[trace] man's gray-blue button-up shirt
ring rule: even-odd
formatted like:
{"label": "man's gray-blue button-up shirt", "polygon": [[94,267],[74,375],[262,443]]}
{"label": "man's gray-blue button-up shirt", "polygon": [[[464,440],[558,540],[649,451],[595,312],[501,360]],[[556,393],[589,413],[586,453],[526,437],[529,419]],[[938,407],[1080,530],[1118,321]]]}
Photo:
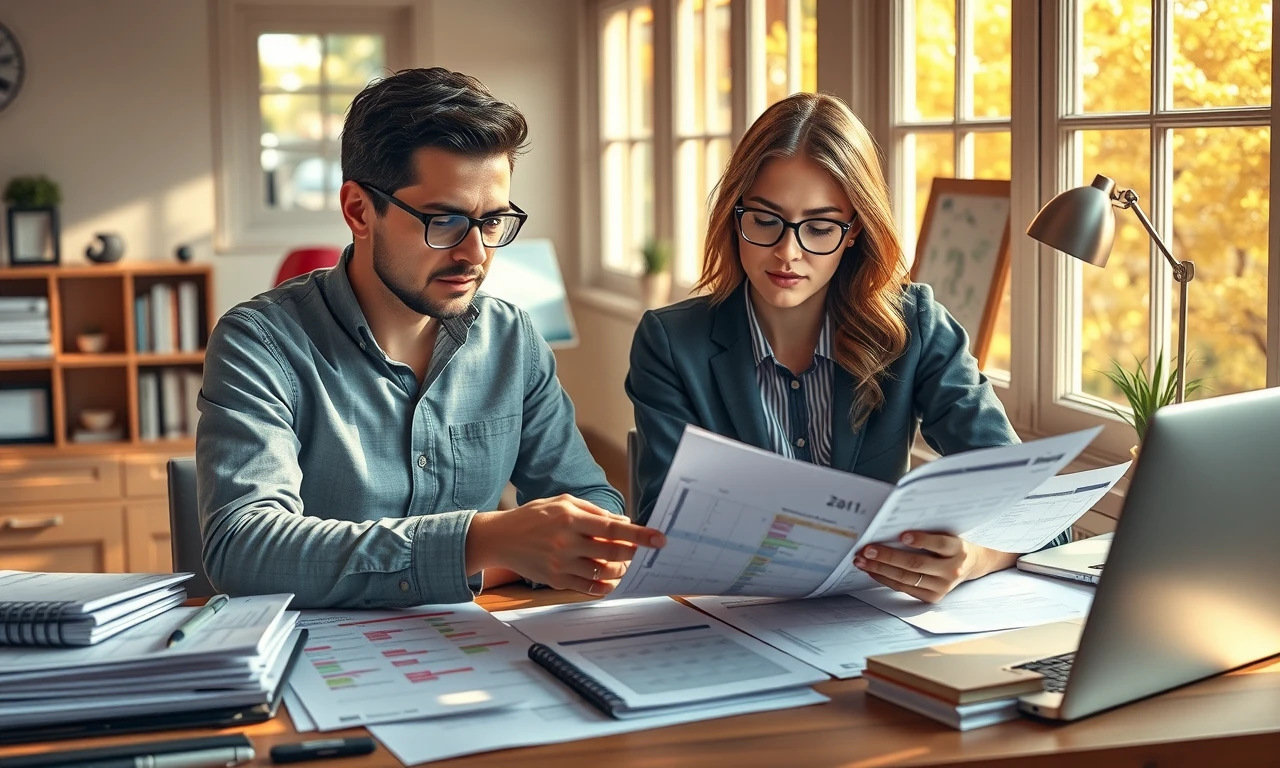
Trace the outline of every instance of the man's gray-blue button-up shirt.
{"label": "man's gray-blue button-up shirt", "polygon": [[465,538],[474,512],[495,509],[508,479],[517,487],[519,502],[568,493],[621,515],[623,502],[590,455],[575,424],[573,406],[557,380],[553,355],[522,309],[481,292],[463,317],[442,321],[428,371],[421,384],[410,367],[386,357],[373,337],[347,277],[350,247],[337,267],[288,282],[230,310],[213,329],[206,354],[197,439],[198,494],[206,572],[217,589],[233,594],[294,592],[294,607],[370,607],[465,601],[474,597],[465,569]]}

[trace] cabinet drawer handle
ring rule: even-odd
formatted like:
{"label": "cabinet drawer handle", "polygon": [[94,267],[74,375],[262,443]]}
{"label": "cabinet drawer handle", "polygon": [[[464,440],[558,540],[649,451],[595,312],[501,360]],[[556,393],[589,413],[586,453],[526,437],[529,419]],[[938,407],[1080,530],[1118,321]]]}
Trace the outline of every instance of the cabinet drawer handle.
{"label": "cabinet drawer handle", "polygon": [[63,518],[60,514],[41,519],[30,519],[10,518],[5,521],[3,526],[5,529],[18,530],[41,529],[57,527],[63,525]]}

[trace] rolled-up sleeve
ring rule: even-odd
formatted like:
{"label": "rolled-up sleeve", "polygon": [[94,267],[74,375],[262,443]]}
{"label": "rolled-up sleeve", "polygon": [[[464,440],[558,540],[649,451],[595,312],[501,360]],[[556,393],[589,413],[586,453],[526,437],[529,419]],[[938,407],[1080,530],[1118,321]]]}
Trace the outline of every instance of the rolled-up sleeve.
{"label": "rolled-up sleeve", "polygon": [[474,510],[353,522],[331,509],[305,509],[300,494],[303,473],[298,460],[301,446],[296,428],[298,386],[270,333],[249,309],[235,309],[222,318],[211,335],[206,355],[196,447],[197,485],[205,570],[216,588],[233,595],[293,592],[295,607],[387,607],[472,600],[465,570],[465,539]]}

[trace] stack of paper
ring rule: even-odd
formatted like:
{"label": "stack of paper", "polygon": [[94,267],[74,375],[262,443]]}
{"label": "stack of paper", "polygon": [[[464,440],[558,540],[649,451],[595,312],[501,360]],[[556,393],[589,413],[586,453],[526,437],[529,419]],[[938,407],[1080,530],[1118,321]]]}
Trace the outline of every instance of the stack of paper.
{"label": "stack of paper", "polygon": [[99,719],[201,710],[218,707],[247,707],[269,702],[282,681],[300,635],[294,628],[297,614],[285,610],[292,594],[234,598],[189,637],[169,648],[169,636],[199,608],[178,608],[164,613],[95,646],[80,648],[0,648],[0,737],[6,731]]}
{"label": "stack of paper", "polygon": [[191,573],[169,574],[93,574],[32,572],[0,570],[0,645],[92,645],[180,604],[186,599],[181,583],[192,577]]}

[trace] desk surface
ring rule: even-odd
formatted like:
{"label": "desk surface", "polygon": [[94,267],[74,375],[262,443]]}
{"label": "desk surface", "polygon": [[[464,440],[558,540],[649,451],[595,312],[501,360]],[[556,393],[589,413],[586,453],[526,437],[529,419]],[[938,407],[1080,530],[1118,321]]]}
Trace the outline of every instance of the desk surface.
{"label": "desk surface", "polygon": [[[833,700],[826,705],[735,717],[569,743],[487,753],[433,764],[467,766],[545,765],[606,767],[671,765],[798,766],[838,765],[855,768],[907,765],[979,765],[1003,761],[1020,766],[1076,766],[1087,760],[1090,767],[1159,765],[1280,765],[1280,656],[1250,667],[1065,726],[1024,719],[963,733],[866,695],[863,680],[830,681],[815,687]],[[0,748],[0,757],[136,741],[212,735],[211,730],[136,735]],[[241,729],[253,741],[258,757],[252,765],[269,765],[269,747],[317,736],[296,734],[286,714],[271,721]],[[506,586],[480,597],[480,604],[493,611],[567,601],[565,594]],[[371,756],[314,763],[335,768],[399,765],[381,745]],[[364,735],[363,727],[326,735]],[[438,726],[424,725],[424,739]]]}

